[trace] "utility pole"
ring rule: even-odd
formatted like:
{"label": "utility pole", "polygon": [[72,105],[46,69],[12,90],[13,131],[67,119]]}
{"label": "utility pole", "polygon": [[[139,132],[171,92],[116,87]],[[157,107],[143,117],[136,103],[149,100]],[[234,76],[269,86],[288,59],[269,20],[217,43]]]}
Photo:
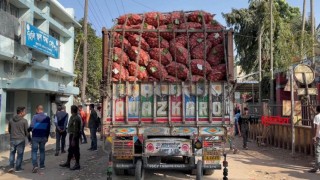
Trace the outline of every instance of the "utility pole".
{"label": "utility pole", "polygon": [[273,0],[270,0],[270,71],[271,75],[270,82],[270,102],[273,106],[274,100],[274,83],[273,81],[274,77],[273,62],[274,64],[273,59],[273,9],[272,11],[273,7]]}
{"label": "utility pole", "polygon": [[262,57],[261,52],[262,46],[261,42],[262,36],[264,30],[264,26],[262,24],[262,28],[261,26],[260,29],[258,39],[258,50],[259,48],[258,52],[259,68],[259,105],[261,105],[262,97],[261,95],[262,91],[262,83],[261,85],[262,77],[262,72],[261,72],[262,70],[261,65],[262,61]]}
{"label": "utility pole", "polygon": [[295,150],[295,132],[294,119],[295,113],[294,108],[295,110],[294,100],[295,102],[294,97],[294,88],[293,83],[294,79],[293,70],[293,66],[291,66],[290,69],[290,86],[291,102],[291,123],[292,139],[292,156],[294,156]]}
{"label": "utility pole", "polygon": [[84,34],[83,51],[83,73],[81,91],[81,98],[83,104],[86,100],[86,94],[87,76],[87,68],[88,64],[87,49],[87,29],[88,11],[88,0],[85,0],[84,19],[83,26],[84,30]]}
{"label": "utility pole", "polygon": [[306,14],[306,0],[304,0],[303,3],[303,11],[302,20],[302,24],[301,39],[301,46],[300,44],[301,52],[301,60],[303,59],[305,54],[304,53],[303,46],[304,36],[305,26],[305,22],[306,16],[305,18]]}
{"label": "utility pole", "polygon": [[315,21],[314,16],[314,0],[310,0],[311,16],[311,29],[312,41],[311,39],[312,47],[312,58],[313,68],[315,65],[315,44],[314,46],[315,42],[314,43],[315,35],[315,23],[314,19]]}

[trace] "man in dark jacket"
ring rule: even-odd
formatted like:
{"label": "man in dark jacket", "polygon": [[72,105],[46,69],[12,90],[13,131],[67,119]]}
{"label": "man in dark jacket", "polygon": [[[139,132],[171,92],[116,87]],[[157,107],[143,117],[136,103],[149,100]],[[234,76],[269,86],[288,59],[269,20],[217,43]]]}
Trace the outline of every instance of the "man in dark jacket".
{"label": "man in dark jacket", "polygon": [[[73,105],[71,107],[71,112],[72,114],[69,121],[68,125],[69,139],[69,143],[68,156],[67,160],[64,164],[60,164],[61,167],[67,167],[71,169],[69,170],[79,170],[80,168],[80,162],[79,164],[80,156],[80,150],[79,145],[81,129],[81,118],[78,114],[78,110],[77,106]],[[70,168],[70,162],[73,157],[75,157],[76,163],[74,166],[75,167]]]}
{"label": "man in dark jacket", "polygon": [[17,110],[17,114],[13,119],[9,121],[9,125],[8,130],[10,134],[10,159],[9,157],[10,163],[10,167],[9,172],[11,173],[14,171],[15,155],[17,151],[16,167],[15,172],[19,172],[23,170],[21,166],[23,159],[24,152],[25,146],[25,138],[29,136],[28,127],[28,123],[26,119],[23,118],[26,114],[26,112],[25,107],[18,107]]}
{"label": "man in dark jacket", "polygon": [[51,126],[50,118],[46,115],[44,114],[42,105],[38,105],[36,110],[37,114],[33,116],[33,118],[30,126],[30,130],[32,130],[32,160],[33,168],[32,173],[37,173],[38,169],[38,165],[37,154],[39,148],[40,154],[40,168],[43,169],[45,168],[45,144],[47,143],[50,133],[50,124]]}
{"label": "man in dark jacket", "polygon": [[244,113],[239,117],[238,122],[240,126],[241,132],[241,134],[243,138],[243,147],[244,149],[248,149],[247,144],[248,140],[249,130],[250,123],[252,123],[252,119],[253,120],[251,116],[249,115],[249,111],[247,107],[244,108]]}
{"label": "man in dark jacket", "polygon": [[91,147],[87,150],[96,151],[97,149],[97,137],[96,133],[99,126],[100,126],[100,122],[98,118],[97,112],[94,109],[94,104],[90,104],[90,112],[89,125],[91,140]]}
{"label": "man in dark jacket", "polygon": [[59,156],[60,146],[61,144],[61,153],[65,153],[65,143],[67,132],[66,130],[68,121],[68,113],[65,112],[65,107],[60,105],[59,105],[57,109],[58,110],[55,116],[55,120],[56,132],[56,151],[55,156]]}

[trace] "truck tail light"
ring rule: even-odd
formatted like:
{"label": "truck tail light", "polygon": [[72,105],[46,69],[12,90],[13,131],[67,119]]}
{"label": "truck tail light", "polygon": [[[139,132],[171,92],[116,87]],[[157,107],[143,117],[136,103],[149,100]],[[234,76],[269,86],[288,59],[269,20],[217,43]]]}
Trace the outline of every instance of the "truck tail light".
{"label": "truck tail light", "polygon": [[190,150],[190,146],[188,144],[184,144],[181,146],[181,150],[185,152],[188,152]]}
{"label": "truck tail light", "polygon": [[146,149],[147,151],[152,152],[155,150],[154,145],[152,143],[148,143],[150,144],[147,144]]}

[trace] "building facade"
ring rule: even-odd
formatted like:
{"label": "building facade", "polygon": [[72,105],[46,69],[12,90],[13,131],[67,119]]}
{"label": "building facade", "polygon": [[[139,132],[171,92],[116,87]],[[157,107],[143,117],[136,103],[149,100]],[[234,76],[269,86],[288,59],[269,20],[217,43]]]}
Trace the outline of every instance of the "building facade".
{"label": "building facade", "polygon": [[81,27],[74,17],[74,10],[69,8],[65,8],[56,0],[0,0],[0,142],[0,151],[9,148],[8,122],[16,113],[16,107],[24,105],[27,109],[26,119],[30,122],[35,112],[36,106],[40,104],[44,106],[45,112],[51,117],[53,117],[57,104],[65,104],[68,112],[73,102],[73,95],[79,94],[79,89],[73,86],[74,72],[74,27]]}

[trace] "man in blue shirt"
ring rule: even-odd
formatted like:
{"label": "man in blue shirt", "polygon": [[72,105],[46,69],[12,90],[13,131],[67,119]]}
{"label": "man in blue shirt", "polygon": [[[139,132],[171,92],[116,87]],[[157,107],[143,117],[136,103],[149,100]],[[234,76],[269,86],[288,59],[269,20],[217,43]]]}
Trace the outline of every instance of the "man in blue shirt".
{"label": "man in blue shirt", "polygon": [[56,151],[55,156],[57,156],[59,155],[60,147],[60,143],[61,145],[61,153],[65,153],[65,142],[67,134],[66,128],[67,130],[68,117],[68,113],[65,112],[65,107],[60,105],[59,105],[57,109],[58,110],[55,116],[54,122],[56,127]]}
{"label": "man in blue shirt", "polygon": [[38,105],[36,109],[37,114],[33,116],[32,121],[29,128],[32,132],[32,160],[33,168],[32,173],[37,173],[39,167],[38,166],[37,153],[39,148],[40,154],[40,168],[42,169],[46,168],[44,163],[45,159],[45,144],[47,143],[50,133],[50,124],[51,126],[50,118],[46,115],[44,114],[42,105]]}

